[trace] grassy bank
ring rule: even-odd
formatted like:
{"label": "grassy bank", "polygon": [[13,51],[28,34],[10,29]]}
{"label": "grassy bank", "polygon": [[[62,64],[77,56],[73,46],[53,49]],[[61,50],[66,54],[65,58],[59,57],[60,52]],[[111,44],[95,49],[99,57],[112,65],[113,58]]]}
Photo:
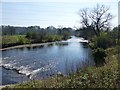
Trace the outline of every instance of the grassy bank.
{"label": "grassy bank", "polygon": [[63,39],[63,37],[58,35],[49,35],[45,36],[41,39],[39,38],[35,39],[27,38],[26,35],[14,35],[10,36],[6,35],[8,36],[1,36],[0,38],[2,38],[2,42],[1,40],[0,44],[2,47],[3,48],[14,46],[21,45],[30,44],[39,43],[43,43],[50,42],[59,41]]}
{"label": "grassy bank", "polygon": [[31,41],[28,39],[27,39],[25,35],[13,35],[11,36],[2,36],[1,39],[2,37],[2,42],[0,43],[2,46],[2,48],[4,48],[18,45],[29,44]]}
{"label": "grassy bank", "polygon": [[106,51],[108,55],[106,58],[106,64],[104,66],[100,67],[88,67],[79,72],[77,72],[73,74],[66,76],[67,77],[60,75],[56,76],[52,76],[51,78],[44,80],[38,80],[24,83],[20,84],[17,84],[12,86],[6,87],[6,89],[11,88],[13,89],[18,88],[117,88],[118,86],[119,79],[118,76],[119,75],[118,70],[118,61],[117,57],[118,55],[117,51],[118,49],[117,47],[115,48],[110,48],[106,49]]}

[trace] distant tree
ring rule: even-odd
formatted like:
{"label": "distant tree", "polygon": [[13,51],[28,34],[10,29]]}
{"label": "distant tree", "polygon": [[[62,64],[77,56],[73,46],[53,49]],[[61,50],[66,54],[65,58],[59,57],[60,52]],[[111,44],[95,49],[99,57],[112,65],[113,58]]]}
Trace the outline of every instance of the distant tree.
{"label": "distant tree", "polygon": [[38,33],[34,31],[31,31],[26,34],[26,38],[30,39],[34,39],[32,40],[36,39]]}
{"label": "distant tree", "polygon": [[62,35],[62,29],[58,28],[57,31],[58,35]]}
{"label": "distant tree", "polygon": [[93,29],[96,36],[100,36],[100,32],[103,30],[104,30],[110,27],[110,20],[112,19],[112,15],[108,12],[109,10],[109,8],[108,8],[103,5],[101,5],[97,4],[97,6],[90,10],[91,9],[84,9],[80,10],[79,14],[81,18],[81,22],[83,26],[83,27],[87,27],[91,26],[95,28]]}
{"label": "distant tree", "polygon": [[93,29],[93,27],[89,26],[88,27],[84,27],[79,29],[79,35],[84,38],[89,40],[95,35]]}
{"label": "distant tree", "polygon": [[10,27],[9,28],[10,35],[15,35],[15,28],[12,26]]}
{"label": "distant tree", "polygon": [[2,26],[2,35],[15,35],[16,34],[15,27],[11,26],[7,25],[9,26]]}
{"label": "distant tree", "polygon": [[71,33],[69,29],[67,28],[63,28],[62,31],[63,39],[65,39],[65,40],[69,38],[71,35]]}

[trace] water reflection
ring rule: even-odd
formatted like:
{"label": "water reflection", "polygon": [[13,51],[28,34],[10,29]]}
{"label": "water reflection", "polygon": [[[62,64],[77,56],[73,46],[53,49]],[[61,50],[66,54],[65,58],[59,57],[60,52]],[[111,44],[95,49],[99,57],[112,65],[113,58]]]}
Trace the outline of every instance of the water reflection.
{"label": "water reflection", "polygon": [[28,51],[31,50],[32,47],[26,47]]}
{"label": "water reflection", "polygon": [[68,44],[68,42],[57,42],[56,45],[61,46],[67,46]]}
{"label": "water reflection", "polygon": [[48,47],[52,47],[54,45],[52,43],[50,44],[45,45]]}
{"label": "water reflection", "polygon": [[84,48],[89,48],[89,44],[85,42],[81,42],[80,45],[81,43]]}

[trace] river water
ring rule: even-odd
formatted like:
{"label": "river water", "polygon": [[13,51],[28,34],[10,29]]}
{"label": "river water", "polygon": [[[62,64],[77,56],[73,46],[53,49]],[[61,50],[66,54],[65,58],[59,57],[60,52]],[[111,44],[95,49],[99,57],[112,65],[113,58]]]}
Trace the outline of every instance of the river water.
{"label": "river water", "polygon": [[84,43],[88,41],[83,39],[84,38],[80,38],[73,36],[72,37],[72,38],[65,41],[57,42],[53,44],[37,46],[26,48],[12,49],[4,51],[2,51],[2,57],[0,61],[0,67],[2,67],[2,79],[0,78],[2,80],[2,84],[4,85],[9,84],[19,83],[33,79],[43,79],[48,77],[52,75],[57,75],[55,74],[62,73],[63,75],[67,75],[68,73],[72,73],[83,68],[87,66],[93,66],[94,64],[93,57],[92,59],[91,49]]}

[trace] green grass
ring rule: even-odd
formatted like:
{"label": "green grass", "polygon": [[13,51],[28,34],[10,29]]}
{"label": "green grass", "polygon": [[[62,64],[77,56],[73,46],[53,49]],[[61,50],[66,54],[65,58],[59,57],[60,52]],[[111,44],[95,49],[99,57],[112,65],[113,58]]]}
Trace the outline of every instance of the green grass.
{"label": "green grass", "polygon": [[16,35],[12,36],[2,36],[2,43],[5,44],[17,43],[21,41],[24,41],[22,42],[27,43],[27,38],[26,40],[25,35]]}
{"label": "green grass", "polygon": [[34,80],[30,82],[26,82],[21,84],[16,84],[12,86],[6,87],[6,89],[9,88],[13,88],[11,89],[18,88],[116,88],[118,87],[118,83],[120,80],[118,76],[119,75],[118,70],[118,63],[117,56],[118,56],[117,52],[114,52],[118,49],[116,48],[110,48],[105,50],[107,51],[105,52],[109,52],[108,56],[106,58],[106,62],[107,62],[104,66],[100,67],[88,67],[79,72],[77,72],[73,74],[69,75],[65,77],[66,76],[52,76],[51,78],[43,80],[38,80],[34,81]]}
{"label": "green grass", "polygon": [[50,42],[59,41],[63,39],[63,37],[59,35],[49,35],[45,36],[42,40],[42,42]]}
{"label": "green grass", "polygon": [[50,42],[59,41],[63,39],[63,37],[59,35],[49,35],[45,36],[41,39],[42,38],[30,39],[32,38],[27,38],[26,35],[14,35],[10,36],[6,35],[8,36],[1,36],[0,39],[2,39],[2,41],[0,41],[0,46],[1,44],[3,48],[8,47],[14,46],[17,45],[29,44],[36,43],[41,43]]}
{"label": "green grass", "polygon": [[14,35],[12,36],[2,36],[1,39],[2,37],[2,42],[0,42],[0,45],[1,43],[3,47],[7,47],[17,45],[25,44],[30,43],[30,39],[29,41],[25,36],[26,35]]}

